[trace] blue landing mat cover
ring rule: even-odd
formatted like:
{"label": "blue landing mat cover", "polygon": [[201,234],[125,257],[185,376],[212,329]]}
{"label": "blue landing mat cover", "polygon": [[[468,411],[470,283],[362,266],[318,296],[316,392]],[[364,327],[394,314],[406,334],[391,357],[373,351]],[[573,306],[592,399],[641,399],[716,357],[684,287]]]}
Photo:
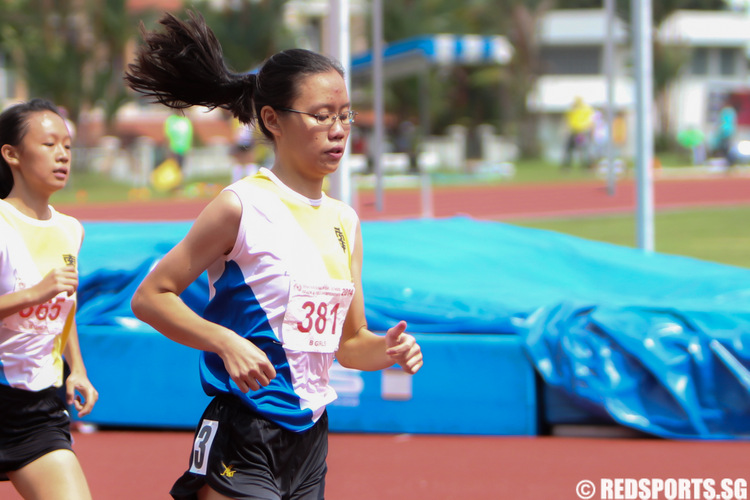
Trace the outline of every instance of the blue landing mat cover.
{"label": "blue landing mat cover", "polygon": [[[562,390],[591,411],[606,414],[626,426],[663,437],[711,439],[749,438],[750,432],[750,270],[584,240],[552,232],[521,228],[506,224],[457,218],[452,219],[362,223],[365,254],[363,281],[369,326],[374,330],[385,330],[403,318],[411,331],[427,333],[502,333],[522,335],[528,355],[546,382]],[[126,326],[137,323],[129,307],[130,296],[152,265],[187,233],[190,223],[85,223],[86,239],[81,253],[80,324]],[[189,305],[200,312],[209,293],[204,275],[182,295]],[[471,367],[461,367],[462,372],[470,373]]]}

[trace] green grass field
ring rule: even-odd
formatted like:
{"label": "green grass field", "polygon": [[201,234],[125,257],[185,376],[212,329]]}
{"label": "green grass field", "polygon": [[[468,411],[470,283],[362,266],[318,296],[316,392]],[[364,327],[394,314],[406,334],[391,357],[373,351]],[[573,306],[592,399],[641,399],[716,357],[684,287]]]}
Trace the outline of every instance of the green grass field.
{"label": "green grass field", "polygon": [[[657,212],[654,219],[654,238],[655,252],[680,255],[732,265],[750,268],[750,207],[724,207]],[[591,217],[579,218],[513,221],[517,225],[555,231],[588,239],[606,242],[625,246],[636,247],[636,222],[633,214],[612,216]]]}

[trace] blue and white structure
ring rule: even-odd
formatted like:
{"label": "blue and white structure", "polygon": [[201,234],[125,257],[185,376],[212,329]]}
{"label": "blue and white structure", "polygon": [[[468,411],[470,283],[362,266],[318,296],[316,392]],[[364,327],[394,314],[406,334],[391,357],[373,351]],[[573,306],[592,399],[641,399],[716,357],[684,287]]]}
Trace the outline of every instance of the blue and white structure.
{"label": "blue and white structure", "polygon": [[[450,34],[438,34],[410,37],[384,46],[384,75],[386,79],[414,74],[434,66],[497,64],[503,65],[509,62],[513,54],[512,46],[504,36],[460,35]],[[353,56],[350,70],[356,79],[369,74],[372,70],[373,56],[372,52]]]}

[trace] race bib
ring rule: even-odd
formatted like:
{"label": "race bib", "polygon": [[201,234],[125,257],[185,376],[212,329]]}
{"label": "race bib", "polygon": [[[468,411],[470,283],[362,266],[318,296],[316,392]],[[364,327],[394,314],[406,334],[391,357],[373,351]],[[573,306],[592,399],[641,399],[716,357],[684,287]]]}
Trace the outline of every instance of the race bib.
{"label": "race bib", "polygon": [[26,308],[13,315],[8,316],[2,320],[3,324],[10,329],[22,333],[26,333],[38,335],[57,335],[62,333],[68,316],[75,302],[69,299],[63,292],[47,302]]}
{"label": "race bib", "polygon": [[282,342],[286,349],[308,352],[332,353],[337,350],[342,333],[345,319],[355,291],[353,283],[345,280],[332,280],[314,284],[292,280],[288,305],[284,317],[282,329]]}

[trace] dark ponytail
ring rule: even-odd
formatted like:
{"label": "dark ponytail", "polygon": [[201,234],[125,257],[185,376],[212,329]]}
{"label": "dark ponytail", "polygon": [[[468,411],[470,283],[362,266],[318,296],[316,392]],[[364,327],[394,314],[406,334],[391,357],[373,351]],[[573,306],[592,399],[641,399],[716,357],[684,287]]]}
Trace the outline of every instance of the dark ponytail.
{"label": "dark ponytail", "polygon": [[[139,48],[135,62],[129,65],[125,80],[131,88],[171,108],[183,109],[195,105],[227,109],[242,123],[251,124],[260,116],[261,109],[266,105],[276,109],[290,106],[297,93],[296,83],[303,77],[335,70],[343,76],[344,72],[340,64],[332,59],[312,51],[301,49],[291,49],[277,53],[267,60],[257,73],[236,74],[228,69],[223,58],[223,51],[219,42],[200,14],[189,12],[189,19],[183,22],[170,14],[165,14],[159,22],[165,27],[165,33],[147,32],[141,27],[144,45]],[[273,140],[273,136],[260,118],[258,125],[263,133],[269,140]]]}
{"label": "dark ponytail", "polygon": [[189,11],[190,20],[182,21],[171,14],[165,14],[159,22],[165,27],[165,33],[146,32],[142,24],[141,29],[144,45],[139,48],[135,62],[129,65],[124,79],[131,88],[171,108],[182,109],[195,105],[227,109],[243,123],[252,123],[252,99],[255,86],[255,75],[245,75],[232,72],[226,66],[221,45],[201,15]]}
{"label": "dark ponytail", "polygon": [[[11,106],[0,114],[0,147],[7,144],[15,147],[20,145],[28,130],[28,123],[30,115],[36,112],[47,111],[53,112],[61,116],[57,106],[46,100],[38,98]],[[0,154],[0,199],[5,199],[13,188],[14,184],[11,168]]]}

